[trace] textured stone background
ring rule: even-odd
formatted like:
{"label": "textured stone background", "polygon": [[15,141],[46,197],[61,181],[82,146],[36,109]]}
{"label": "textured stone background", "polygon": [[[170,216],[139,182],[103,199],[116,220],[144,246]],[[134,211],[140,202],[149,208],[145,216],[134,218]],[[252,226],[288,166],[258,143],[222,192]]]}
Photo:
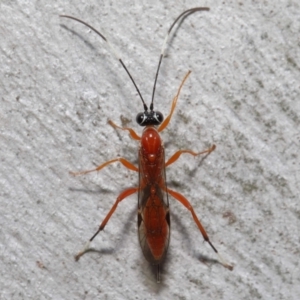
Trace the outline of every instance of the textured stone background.
{"label": "textured stone background", "polygon": [[[0,19],[1,44],[0,49],[1,74],[0,123],[1,170],[0,181],[0,253],[1,257],[0,280],[0,299],[298,299],[300,291],[299,247],[300,210],[299,205],[300,75],[300,9],[298,1],[200,1],[157,1],[100,1],[22,1],[2,0]],[[122,203],[103,232],[96,239],[92,246],[99,252],[89,252],[77,264],[72,257],[93,233],[108,211],[117,196],[125,187],[137,185],[137,175],[116,164],[96,174],[73,178],[67,172],[86,169],[120,155],[136,163],[138,144],[121,131],[116,131],[107,124],[108,118],[141,131],[135,123],[135,115],[143,108],[128,77],[100,39],[87,28],[70,20],[59,19],[58,15],[64,13],[81,18],[105,33],[121,54],[147,101],[149,101],[161,46],[167,30],[176,16],[186,9],[196,6],[210,6],[211,12],[200,12],[186,18],[170,41],[157,86],[156,107],[166,115],[183,76],[191,68],[192,73],[183,90],[170,126],[162,133],[168,158],[178,149],[202,150],[215,143],[218,149],[205,159],[184,156],[167,170],[169,186],[184,194],[191,202],[216,247],[236,268],[230,272],[214,262],[215,256],[198,231],[188,211],[171,198],[172,237],[167,261],[164,267],[161,284],[157,285],[152,270],[142,256],[136,235],[136,195]]]}

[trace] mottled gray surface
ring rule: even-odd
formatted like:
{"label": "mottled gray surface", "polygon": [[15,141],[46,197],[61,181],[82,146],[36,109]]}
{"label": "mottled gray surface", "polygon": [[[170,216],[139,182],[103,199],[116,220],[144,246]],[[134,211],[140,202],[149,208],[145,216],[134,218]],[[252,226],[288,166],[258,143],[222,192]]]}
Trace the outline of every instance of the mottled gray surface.
{"label": "mottled gray surface", "polygon": [[[0,146],[1,150],[0,203],[0,299],[298,299],[300,291],[299,248],[300,209],[299,204],[299,143],[300,104],[299,100],[300,74],[300,9],[298,1],[228,1],[199,2],[195,1],[126,1],[110,2],[94,1],[22,1],[2,0],[0,6],[1,61],[0,106]],[[168,260],[164,266],[161,285],[157,285],[153,272],[141,254],[136,235],[136,213],[137,199],[134,195],[122,203],[103,232],[96,239],[92,246],[100,252],[87,253],[77,264],[72,257],[93,233],[119,194],[125,187],[137,185],[137,174],[115,164],[96,174],[72,178],[67,171],[87,169],[119,155],[136,163],[138,144],[121,131],[116,131],[107,124],[108,119],[141,131],[135,123],[135,115],[143,108],[126,74],[99,38],[84,26],[67,19],[60,20],[58,15],[65,13],[81,18],[107,34],[136,79],[145,99],[149,101],[160,50],[166,31],[175,17],[185,9],[200,5],[209,5],[212,11],[197,13],[186,18],[171,40],[162,67],[157,88],[156,107],[166,115],[170,109],[171,101],[185,73],[191,68],[192,73],[183,90],[170,126],[162,133],[168,158],[178,149],[202,150],[215,143],[218,149],[204,160],[186,155],[167,170],[169,185],[189,199],[216,247],[236,268],[231,272],[211,261],[202,262],[201,257],[216,259],[212,250],[205,244],[188,211],[171,198],[172,232]]]}

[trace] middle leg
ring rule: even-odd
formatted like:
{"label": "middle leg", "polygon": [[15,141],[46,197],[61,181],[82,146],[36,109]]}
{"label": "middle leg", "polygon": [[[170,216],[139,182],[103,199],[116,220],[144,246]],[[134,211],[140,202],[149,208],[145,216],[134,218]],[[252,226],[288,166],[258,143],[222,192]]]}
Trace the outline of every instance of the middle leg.
{"label": "middle leg", "polygon": [[119,158],[113,159],[104,163],[100,165],[94,169],[77,172],[72,172],[70,171],[69,173],[74,176],[82,175],[93,172],[98,171],[99,171],[106,166],[110,164],[118,161],[123,164],[126,168],[131,170],[134,171],[138,172],[138,168],[131,163],[125,159],[121,157],[122,158]]}
{"label": "middle leg", "polygon": [[204,154],[209,154],[216,149],[216,145],[212,145],[210,148],[204,151],[200,152],[194,152],[190,150],[180,150],[178,151],[173,155],[171,157],[165,164],[165,168],[166,167],[174,163],[180,156],[180,155],[185,153],[192,154],[190,155],[196,156]]}

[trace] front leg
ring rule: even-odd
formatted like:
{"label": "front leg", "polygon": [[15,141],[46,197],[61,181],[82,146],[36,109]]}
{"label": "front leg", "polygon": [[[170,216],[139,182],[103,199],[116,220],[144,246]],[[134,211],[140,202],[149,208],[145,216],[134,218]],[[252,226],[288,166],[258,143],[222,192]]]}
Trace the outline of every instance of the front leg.
{"label": "front leg", "polygon": [[129,134],[133,139],[138,141],[142,139],[141,138],[132,128],[126,127],[121,127],[115,124],[113,121],[109,120],[108,122],[112,127],[116,129],[117,128],[125,131],[129,131]]}

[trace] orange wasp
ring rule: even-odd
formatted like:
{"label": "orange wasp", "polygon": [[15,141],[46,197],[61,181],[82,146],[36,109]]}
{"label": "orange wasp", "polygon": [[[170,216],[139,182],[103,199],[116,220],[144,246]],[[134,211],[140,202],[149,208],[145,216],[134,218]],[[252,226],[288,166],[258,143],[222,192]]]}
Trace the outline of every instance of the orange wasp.
{"label": "orange wasp", "polygon": [[116,158],[108,161],[91,170],[76,172],[70,172],[73,176],[81,175],[100,170],[110,164],[116,162],[120,162],[128,169],[139,173],[139,183],[138,187],[129,188],[125,190],[119,195],[114,204],[94,235],[90,239],[83,249],[75,257],[76,261],[88,250],[90,242],[96,237],[99,232],[103,230],[120,202],[134,193],[138,192],[138,229],[139,241],[145,258],[152,264],[157,266],[157,282],[160,282],[160,266],[165,258],[169,244],[170,234],[170,215],[168,194],[170,195],[181,203],[189,210],[205,241],[208,242],[219,258],[219,262],[225,267],[232,270],[232,266],[225,262],[211,242],[204,228],[196,215],[192,206],[184,196],[177,192],[167,188],[165,169],[176,161],[182,154],[186,153],[195,156],[211,153],[216,148],[215,144],[205,151],[199,152],[194,152],[190,150],[179,150],[165,162],[165,153],[163,143],[159,133],[165,129],[169,123],[173,114],[180,92],[186,80],[191,72],[190,71],[185,75],[175,96],[172,102],[171,110],[168,116],[164,119],[162,113],[154,110],[154,97],[157,79],[162,60],[169,36],[175,24],[189,15],[197,11],[208,11],[210,8],[202,7],[197,7],[185,11],[178,16],[169,29],[162,48],[154,83],[151,103],[149,107],[145,104],[144,100],[136,84],[124,63],[117,53],[105,37],[93,27],[81,20],[68,15],[61,15],[61,17],[72,19],[81,23],[88,27],[99,35],[110,47],[112,51],[127,73],[135,87],[139,95],[144,107],[144,112],[138,113],[136,120],[139,125],[145,127],[141,137],[132,128],[120,127],[110,121],[108,123],[116,129],[128,131],[130,136],[135,140],[140,141],[138,156],[139,166],[137,167],[124,158]]}

